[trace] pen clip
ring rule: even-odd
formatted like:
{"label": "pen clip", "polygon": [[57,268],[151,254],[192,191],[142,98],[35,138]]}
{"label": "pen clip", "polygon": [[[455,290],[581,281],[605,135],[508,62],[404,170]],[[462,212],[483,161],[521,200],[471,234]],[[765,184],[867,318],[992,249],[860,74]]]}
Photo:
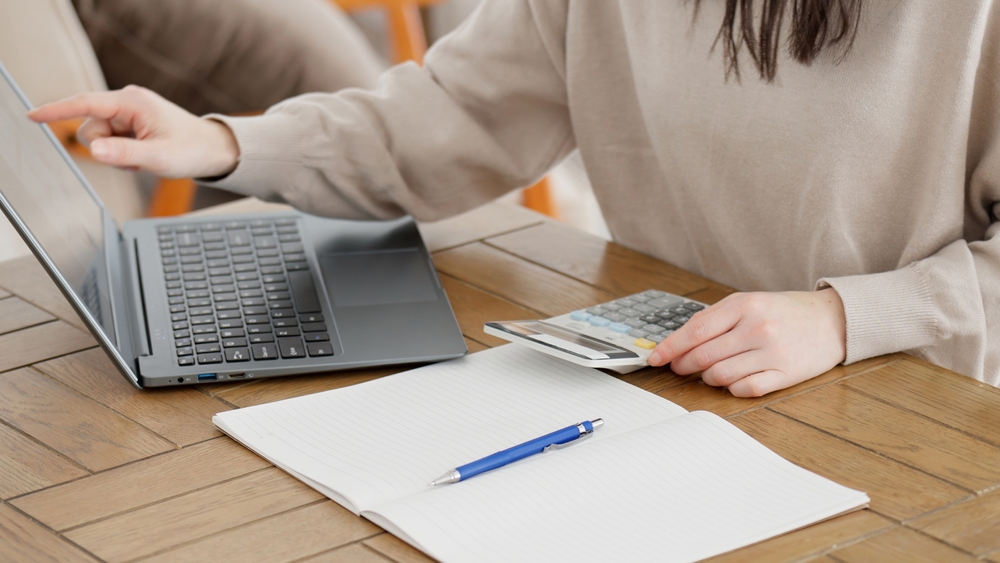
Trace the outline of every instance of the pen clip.
{"label": "pen clip", "polygon": [[567,448],[584,440],[594,435],[592,431],[579,435],[581,436],[571,441],[560,444],[552,444],[543,448],[542,452],[545,453],[549,452],[551,450],[559,450]]}

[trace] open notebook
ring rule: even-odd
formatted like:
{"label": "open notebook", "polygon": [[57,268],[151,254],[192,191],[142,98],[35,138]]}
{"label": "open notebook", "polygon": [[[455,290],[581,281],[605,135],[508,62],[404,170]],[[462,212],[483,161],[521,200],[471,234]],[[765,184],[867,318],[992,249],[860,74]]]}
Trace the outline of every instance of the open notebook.
{"label": "open notebook", "polygon": [[[582,367],[518,346],[506,346],[346,388],[215,415],[214,424],[244,445],[337,502],[441,561],[693,561],[726,552],[868,505],[868,495],[837,484],[784,460],[723,419],[706,412],[689,413],[675,404],[591,368]],[[432,488],[427,484],[447,470],[574,423],[601,416],[607,423],[590,438],[568,448],[535,456],[456,484]]]}

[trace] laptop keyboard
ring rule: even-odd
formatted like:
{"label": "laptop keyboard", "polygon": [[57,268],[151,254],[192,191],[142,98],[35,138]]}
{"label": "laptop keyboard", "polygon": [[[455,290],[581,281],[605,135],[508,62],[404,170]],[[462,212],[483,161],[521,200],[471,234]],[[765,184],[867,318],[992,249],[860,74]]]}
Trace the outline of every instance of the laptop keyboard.
{"label": "laptop keyboard", "polygon": [[331,356],[334,352],[295,218],[273,220],[234,221],[158,227],[158,236],[178,365],[187,366],[297,358]]}

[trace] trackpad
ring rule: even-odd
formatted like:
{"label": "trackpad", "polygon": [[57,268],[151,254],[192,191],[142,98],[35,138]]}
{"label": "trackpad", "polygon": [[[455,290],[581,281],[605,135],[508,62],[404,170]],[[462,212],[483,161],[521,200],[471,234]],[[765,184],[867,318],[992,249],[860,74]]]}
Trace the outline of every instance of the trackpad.
{"label": "trackpad", "polygon": [[372,252],[340,253],[318,256],[323,277],[335,307],[350,307],[433,301],[438,299],[435,283],[427,263],[419,249],[412,248]]}

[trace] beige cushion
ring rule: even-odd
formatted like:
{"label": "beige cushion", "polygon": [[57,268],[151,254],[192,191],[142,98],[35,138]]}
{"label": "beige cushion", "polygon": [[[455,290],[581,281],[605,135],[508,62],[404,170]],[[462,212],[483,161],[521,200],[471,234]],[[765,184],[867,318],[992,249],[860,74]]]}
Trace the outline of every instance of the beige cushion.
{"label": "beige cushion", "polygon": [[[94,53],[69,0],[0,0],[0,60],[35,106],[83,92],[105,90],[106,86]],[[142,203],[134,175],[117,169],[78,159],[82,171],[119,222],[142,215]]]}

